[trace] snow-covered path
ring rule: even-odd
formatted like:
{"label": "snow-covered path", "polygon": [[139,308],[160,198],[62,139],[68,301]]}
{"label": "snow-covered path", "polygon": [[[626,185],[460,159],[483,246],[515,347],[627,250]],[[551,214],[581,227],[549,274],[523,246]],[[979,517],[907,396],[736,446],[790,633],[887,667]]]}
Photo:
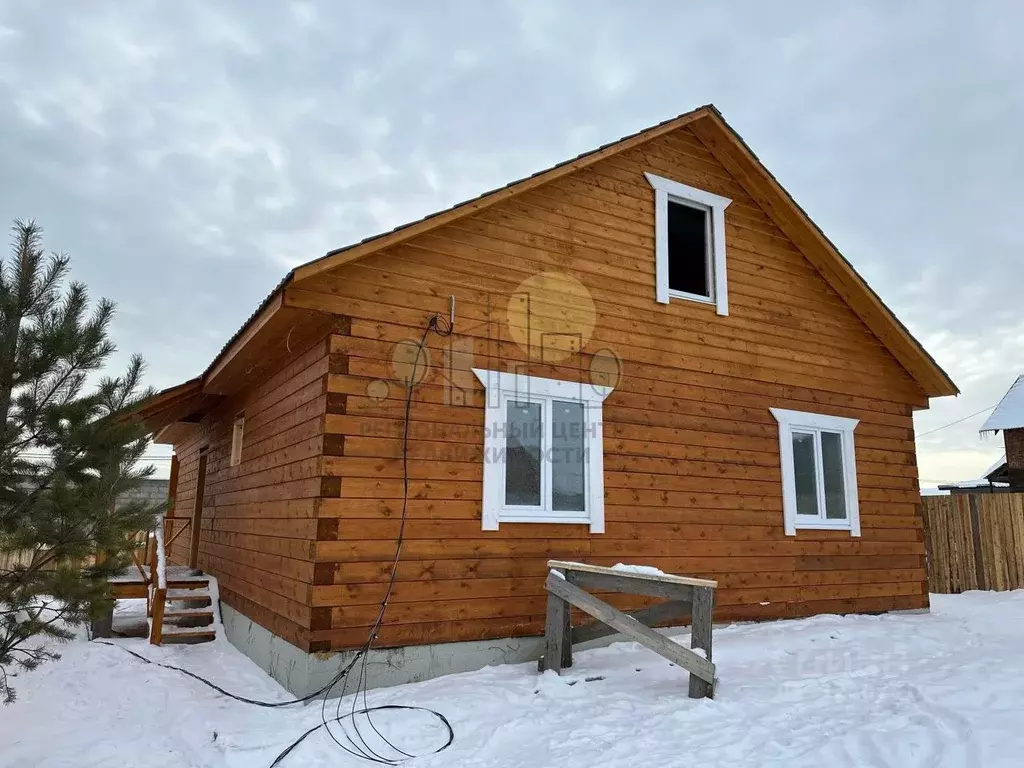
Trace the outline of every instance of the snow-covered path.
{"label": "snow-covered path", "polygon": [[[688,700],[685,673],[636,645],[625,643],[577,655],[577,664],[563,677],[537,675],[534,665],[505,666],[372,693],[369,702],[430,706],[449,717],[457,738],[446,752],[413,761],[416,768],[572,768],[644,766],[812,767],[987,768],[1024,765],[1024,592],[935,596],[931,615],[825,617],[715,630],[715,655],[720,681],[716,700]],[[201,766],[263,768],[294,738],[321,720],[319,705],[267,710],[227,700],[181,674],[138,662],[119,649],[77,641],[64,647],[64,659],[18,678],[19,701],[0,711],[0,766]],[[187,667],[244,696],[281,700],[288,695],[226,642],[202,646],[154,648],[141,641],[120,642],[147,657]],[[400,713],[375,716],[374,724],[407,751],[425,750],[443,735],[429,715]],[[308,739],[281,764],[285,767],[374,765],[345,754],[321,731]]]}

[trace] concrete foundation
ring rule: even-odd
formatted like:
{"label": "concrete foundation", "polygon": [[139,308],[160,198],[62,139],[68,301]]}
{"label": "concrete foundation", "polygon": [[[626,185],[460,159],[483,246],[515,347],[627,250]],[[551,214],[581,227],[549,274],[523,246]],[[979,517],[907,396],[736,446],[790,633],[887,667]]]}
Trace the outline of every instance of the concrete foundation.
{"label": "concrete foundation", "polygon": [[[367,688],[379,688],[426,680],[448,674],[477,670],[492,665],[533,661],[542,655],[543,637],[528,637],[401,647],[371,651],[366,664]],[[297,696],[305,696],[323,687],[352,659],[353,651],[310,654],[295,647],[222,602],[221,613],[224,631],[228,640],[292,693]],[[342,694],[339,685],[336,694]]]}
{"label": "concrete foundation", "polygon": [[[387,687],[426,680],[448,674],[478,670],[488,666],[536,661],[543,653],[543,636],[401,647],[371,651],[366,664],[366,684],[369,689]],[[228,640],[295,696],[305,696],[325,686],[352,659],[353,651],[309,654],[287,642],[222,602],[220,606],[223,629]],[[620,633],[588,643],[574,645],[574,650],[584,650],[608,645],[626,639]],[[671,636],[689,632],[689,626],[657,630]],[[928,608],[893,611],[908,614],[929,613]],[[340,684],[333,693],[342,695]]]}

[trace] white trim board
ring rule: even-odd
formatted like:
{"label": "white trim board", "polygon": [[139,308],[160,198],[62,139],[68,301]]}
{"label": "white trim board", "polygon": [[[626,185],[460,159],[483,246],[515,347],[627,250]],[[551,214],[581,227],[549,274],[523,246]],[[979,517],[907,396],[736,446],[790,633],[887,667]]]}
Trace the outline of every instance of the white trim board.
{"label": "white trim board", "polygon": [[[800,529],[823,530],[849,530],[852,536],[860,536],[859,497],[857,481],[854,436],[854,431],[860,420],[841,417],[775,408],[769,408],[779,425],[779,430],[785,535],[793,536]],[[843,519],[827,519],[821,497],[822,487],[820,450],[816,448],[816,480],[819,487],[818,516],[798,515],[792,433],[801,430],[834,432],[840,434],[843,466],[843,479],[846,511],[847,517]],[[819,440],[816,436],[816,447]]]}
{"label": "white trim board", "polygon": [[[676,181],[645,172],[645,176],[655,191],[655,224],[656,298],[659,303],[667,304],[674,298],[714,304],[718,315],[728,316],[725,225],[724,212],[733,200]],[[711,296],[702,296],[671,290],[669,286],[668,221],[668,204],[671,199],[685,203],[691,203],[708,210],[710,221],[710,254],[711,278],[710,283]]]}
{"label": "white trim board", "polygon": [[[498,530],[500,523],[521,523],[528,522],[588,524],[592,533],[604,533],[604,502],[602,402],[614,389],[606,386],[528,376],[516,373],[472,368],[474,374],[486,389],[485,401],[482,530]],[[505,467],[504,454],[507,423],[505,405],[510,398],[543,404],[542,419],[544,434],[541,445],[543,455],[550,440],[553,400],[583,404],[585,422],[583,437],[585,462],[583,511],[561,511],[552,509],[550,486],[552,471],[542,463],[541,472],[540,504],[535,506],[510,506],[505,503]]]}

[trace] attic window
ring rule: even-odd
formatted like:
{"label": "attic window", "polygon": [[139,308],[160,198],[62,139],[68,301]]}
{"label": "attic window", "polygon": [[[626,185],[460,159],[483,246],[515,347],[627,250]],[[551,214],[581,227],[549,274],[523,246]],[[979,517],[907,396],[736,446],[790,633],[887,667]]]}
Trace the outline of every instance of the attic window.
{"label": "attic window", "polygon": [[658,302],[667,304],[672,298],[714,304],[719,315],[728,315],[727,284],[726,277],[724,212],[732,200],[675,181],[647,173],[646,178],[655,190],[656,264],[656,296]]}
{"label": "attic window", "polygon": [[668,238],[669,284],[670,294],[686,294],[708,300],[712,300],[711,271],[711,260],[708,252],[710,213],[708,209],[684,203],[671,198],[668,202]]}
{"label": "attic window", "polygon": [[241,457],[243,444],[244,424],[244,411],[236,415],[233,426],[230,462],[230,467],[238,466],[241,462]]}

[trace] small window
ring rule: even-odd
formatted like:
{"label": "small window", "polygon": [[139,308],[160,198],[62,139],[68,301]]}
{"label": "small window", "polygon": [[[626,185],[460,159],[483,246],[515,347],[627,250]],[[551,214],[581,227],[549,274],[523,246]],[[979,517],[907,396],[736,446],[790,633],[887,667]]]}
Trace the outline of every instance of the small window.
{"label": "small window", "polygon": [[658,302],[667,303],[674,298],[714,304],[719,315],[728,315],[727,286],[725,256],[725,235],[724,212],[732,200],[648,173],[646,177],[655,190],[655,220],[656,296]]}
{"label": "small window", "polygon": [[779,409],[770,409],[779,424],[785,533],[793,536],[797,529],[846,529],[856,536],[860,536],[860,529],[853,432],[859,420]]}
{"label": "small window", "polygon": [[483,491],[483,530],[497,530],[501,522],[547,522],[589,524],[592,534],[604,531],[603,446],[601,421],[602,401],[613,391],[611,387],[525,376],[511,373],[473,369],[487,391]]}
{"label": "small window", "polygon": [[668,266],[670,291],[711,300],[712,296],[711,277],[711,261],[708,249],[709,238],[710,210],[685,203],[670,198],[668,202]]}
{"label": "small window", "polygon": [[236,415],[233,426],[230,462],[230,466],[238,466],[241,462],[244,428],[244,412]]}

